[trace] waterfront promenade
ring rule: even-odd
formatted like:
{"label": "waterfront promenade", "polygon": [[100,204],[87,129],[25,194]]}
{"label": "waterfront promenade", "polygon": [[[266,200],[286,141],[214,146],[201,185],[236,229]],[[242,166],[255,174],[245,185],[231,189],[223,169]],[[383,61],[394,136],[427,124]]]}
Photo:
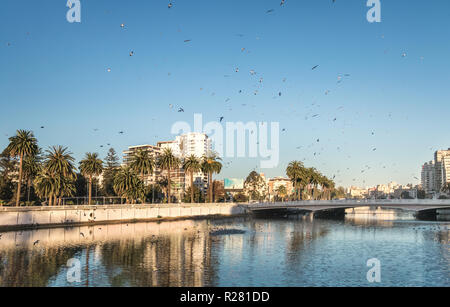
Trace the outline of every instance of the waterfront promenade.
{"label": "waterfront promenade", "polygon": [[34,228],[68,226],[74,226],[94,224],[105,224],[144,221],[182,219],[219,216],[236,216],[254,213],[284,211],[293,209],[306,211],[313,214],[319,212],[367,207],[387,209],[397,209],[418,212],[437,210],[445,211],[447,215],[450,210],[450,200],[423,200],[415,199],[411,200],[394,199],[390,200],[329,200],[278,202],[272,203],[263,202],[259,203],[211,203],[189,204],[168,204],[100,205],[80,205],[45,207],[0,207],[0,230],[8,230]]}
{"label": "waterfront promenade", "polygon": [[245,206],[234,203],[204,203],[202,204],[162,204],[144,205],[140,204],[132,205],[69,206],[41,207],[0,207],[0,230],[8,230],[47,227],[72,226],[98,224],[123,223],[128,222],[165,220],[219,216],[236,216],[248,213]]}

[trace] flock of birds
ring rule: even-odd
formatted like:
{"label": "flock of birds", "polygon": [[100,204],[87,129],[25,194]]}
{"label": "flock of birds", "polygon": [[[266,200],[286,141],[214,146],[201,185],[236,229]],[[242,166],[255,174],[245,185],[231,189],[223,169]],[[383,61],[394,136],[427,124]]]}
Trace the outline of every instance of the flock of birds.
{"label": "flock of birds", "polygon": [[[296,150],[302,150],[306,149],[310,151],[313,159],[319,157],[325,149],[324,146],[320,147],[320,144],[327,143],[331,140],[329,139],[324,143],[320,138],[316,138],[315,141],[307,145],[302,145],[298,146],[294,145]],[[308,120],[317,119],[321,117],[320,111],[316,110],[321,106],[315,102],[310,105],[310,113],[304,116],[304,120]],[[336,79],[336,84],[340,84],[345,80],[352,76],[348,73],[338,73]],[[257,76],[259,84],[264,84],[264,78],[254,69],[250,69],[249,72],[250,76]],[[184,105],[175,107],[173,104],[169,104],[169,108],[179,113],[185,113]],[[345,171],[349,171],[350,167],[344,170],[338,170],[331,176],[334,180]],[[371,169],[379,166],[366,166],[360,170],[361,175]],[[315,64],[310,67],[312,72],[320,70],[321,66],[320,64]],[[283,97],[283,91],[279,90],[274,96],[273,99]],[[233,161],[224,161],[224,167],[226,168],[231,167]],[[332,89],[326,89],[323,93],[327,96],[332,95]],[[224,120],[226,115],[219,115],[217,118],[221,124]],[[172,0],[168,5],[168,9],[174,9],[175,4]],[[128,26],[124,23],[120,23],[120,27],[122,30],[126,30]],[[335,116],[330,120],[334,123],[339,121],[339,116]],[[135,51],[133,50],[129,50],[129,57],[135,57]],[[106,145],[101,143],[98,147],[103,148],[107,146],[111,146],[111,143],[106,143]],[[107,73],[113,73],[113,68],[108,66],[106,69]],[[248,47],[241,47],[240,52],[248,52]],[[241,72],[240,67],[235,67],[234,71],[236,74]],[[266,14],[270,14],[276,11],[272,8],[266,11]],[[286,4],[286,0],[281,0],[280,7],[284,7]],[[281,130],[282,134],[288,133],[288,129],[284,127]],[[343,149],[343,145],[337,147],[336,150],[340,153]],[[226,96],[225,101],[226,104],[230,103],[231,98]],[[259,95],[259,89],[253,90],[253,95]],[[125,134],[124,129],[117,132],[120,136]],[[187,43],[192,43],[192,39],[186,39],[182,42]],[[402,51],[401,56],[403,58],[407,57],[407,53]],[[375,153],[378,149],[378,148],[374,146],[370,150]],[[237,93],[242,94],[246,91],[240,88]],[[284,76],[281,81],[284,83],[288,80]],[[345,108],[341,106],[336,111],[341,111]],[[228,110],[233,111],[231,105],[228,105]],[[240,105],[244,107],[248,106],[246,102]],[[371,131],[370,136],[375,136],[375,132]],[[93,128],[94,132],[98,132],[99,128]],[[351,155],[347,155],[347,159],[352,159]],[[46,129],[43,124],[39,129]],[[224,77],[230,77],[230,74],[225,74]],[[243,34],[236,34],[240,37],[243,37]],[[308,159],[303,157],[302,161],[306,161]],[[8,41],[7,46],[13,45]],[[382,168],[387,168],[387,165],[383,165]],[[216,92],[212,92],[211,95],[214,96]],[[354,183],[358,178],[353,178]],[[200,92],[204,90],[204,88],[200,88]],[[416,176],[411,177],[418,180]],[[168,76],[172,75],[169,71]],[[423,60],[424,56],[419,58]],[[251,106],[254,108],[257,106],[253,105]],[[331,1],[335,4],[335,0]],[[383,34],[381,38],[385,38]],[[153,137],[157,138],[157,134]]]}

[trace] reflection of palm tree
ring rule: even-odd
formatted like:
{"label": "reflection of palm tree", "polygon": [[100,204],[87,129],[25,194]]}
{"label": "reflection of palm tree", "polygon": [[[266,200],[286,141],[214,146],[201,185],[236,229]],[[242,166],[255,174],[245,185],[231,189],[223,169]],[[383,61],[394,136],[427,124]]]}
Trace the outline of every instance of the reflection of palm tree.
{"label": "reflection of palm tree", "polygon": [[8,153],[12,156],[18,156],[20,160],[19,165],[19,175],[17,189],[16,202],[16,206],[19,206],[20,200],[21,189],[23,170],[23,164],[24,158],[36,155],[38,152],[37,140],[36,139],[31,131],[18,130],[16,135],[9,138],[10,142],[6,149]]}
{"label": "reflection of palm tree", "polygon": [[0,251],[0,257],[2,260],[0,263],[0,285],[8,287],[43,287],[48,286],[50,281],[66,266],[68,260],[74,257],[80,251],[79,247],[70,246],[58,247],[50,247],[40,246],[40,252],[33,252],[30,258],[30,250],[19,248],[4,249]]}

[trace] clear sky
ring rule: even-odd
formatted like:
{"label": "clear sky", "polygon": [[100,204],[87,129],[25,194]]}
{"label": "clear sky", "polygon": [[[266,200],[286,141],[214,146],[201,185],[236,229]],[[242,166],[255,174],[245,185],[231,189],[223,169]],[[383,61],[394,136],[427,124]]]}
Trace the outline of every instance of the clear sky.
{"label": "clear sky", "polygon": [[[364,0],[290,0],[280,7],[280,0],[175,0],[171,9],[167,1],[81,0],[82,10],[81,23],[67,23],[65,0],[28,1],[2,0],[0,14],[0,147],[4,148],[17,128],[33,130],[42,148],[52,145],[66,145],[78,160],[87,152],[97,152],[104,158],[109,145],[120,152],[130,145],[153,144],[161,140],[171,140],[170,128],[175,121],[193,122],[193,113],[202,113],[205,121],[214,121],[223,116],[225,121],[278,121],[282,130],[280,140],[280,165],[274,169],[260,170],[268,176],[283,175],[288,162],[295,159],[315,167],[342,185],[370,185],[395,181],[402,183],[419,183],[421,163],[432,159],[434,150],[450,148],[450,56],[450,0],[381,0],[382,23],[369,23],[366,19],[367,8]],[[218,177],[244,177],[259,164],[257,159],[224,159],[230,163]],[[185,113],[176,112],[181,106]]]}

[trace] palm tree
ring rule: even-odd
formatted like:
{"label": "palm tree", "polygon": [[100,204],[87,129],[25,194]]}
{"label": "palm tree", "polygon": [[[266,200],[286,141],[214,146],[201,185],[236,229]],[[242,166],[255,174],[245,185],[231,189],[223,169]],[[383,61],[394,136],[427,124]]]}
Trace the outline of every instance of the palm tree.
{"label": "palm tree", "polygon": [[56,179],[57,182],[60,182],[57,193],[54,196],[54,204],[56,204],[57,198],[60,198],[65,195],[63,188],[62,190],[64,180],[74,180],[75,178],[74,166],[73,164],[75,159],[72,156],[68,151],[66,147],[58,146],[54,146],[46,150],[46,154],[44,163],[44,167],[47,172]]}
{"label": "palm tree", "polygon": [[277,196],[281,198],[282,202],[283,201],[287,193],[287,190],[285,186],[284,185],[280,185],[276,190]]}
{"label": "palm tree", "polygon": [[300,185],[302,181],[304,181],[305,174],[305,170],[302,162],[298,161],[291,161],[286,169],[286,175],[290,178],[292,182],[297,195],[297,200],[300,200],[301,192]]}
{"label": "palm tree", "polygon": [[23,166],[23,162],[24,158],[30,156],[34,156],[38,151],[37,141],[32,132],[24,130],[18,130],[15,136],[9,138],[10,143],[7,148],[7,150],[11,156],[18,157],[20,158],[19,167],[19,174],[17,191],[16,200],[16,206],[19,206],[20,200],[21,189]]}
{"label": "palm tree", "polygon": [[88,205],[91,205],[92,193],[92,182],[93,176],[99,176],[103,171],[103,162],[102,160],[98,158],[98,154],[96,153],[86,153],[85,159],[80,162],[80,171],[83,175],[88,177],[89,179],[89,196]]}
{"label": "palm tree", "polygon": [[36,193],[40,198],[46,198],[49,202],[49,206],[52,206],[53,199],[59,189],[59,184],[58,179],[51,175],[49,172],[44,169],[42,169],[37,175],[34,183],[35,187]]}
{"label": "palm tree", "polygon": [[190,188],[191,203],[194,203],[194,192],[193,179],[193,175],[195,172],[199,172],[201,169],[201,160],[194,155],[191,155],[185,159],[183,164],[183,168],[190,176],[190,184],[191,190]]}
{"label": "palm tree", "polygon": [[24,158],[23,165],[23,174],[25,179],[27,183],[27,200],[29,203],[30,199],[30,192],[32,184],[33,179],[35,178],[41,169],[41,157],[39,154],[40,149],[35,155],[31,156],[27,156]]}
{"label": "palm tree", "polygon": [[171,201],[171,170],[176,169],[180,164],[180,160],[175,156],[170,148],[165,148],[159,158],[159,164],[162,169],[167,171],[168,176],[167,177],[168,182],[167,193],[168,198],[167,200],[169,204]]}
{"label": "palm tree", "polygon": [[222,168],[222,167],[221,158],[215,153],[210,153],[210,154],[203,156],[201,166],[202,171],[207,174],[208,174],[208,186],[209,202],[212,203],[212,177],[214,173],[215,173],[219,174]]}
{"label": "palm tree", "polygon": [[141,179],[144,183],[145,181],[145,175],[147,175],[152,174],[155,168],[155,162],[153,158],[150,154],[148,150],[142,149],[137,149],[135,153],[133,154],[131,163],[130,164],[131,168],[136,172],[141,175]]}
{"label": "palm tree", "polygon": [[121,197],[125,198],[127,203],[131,202],[135,202],[138,198],[142,198],[145,192],[143,183],[132,169],[128,166],[124,166],[119,169],[114,178],[114,189],[115,193]]}

